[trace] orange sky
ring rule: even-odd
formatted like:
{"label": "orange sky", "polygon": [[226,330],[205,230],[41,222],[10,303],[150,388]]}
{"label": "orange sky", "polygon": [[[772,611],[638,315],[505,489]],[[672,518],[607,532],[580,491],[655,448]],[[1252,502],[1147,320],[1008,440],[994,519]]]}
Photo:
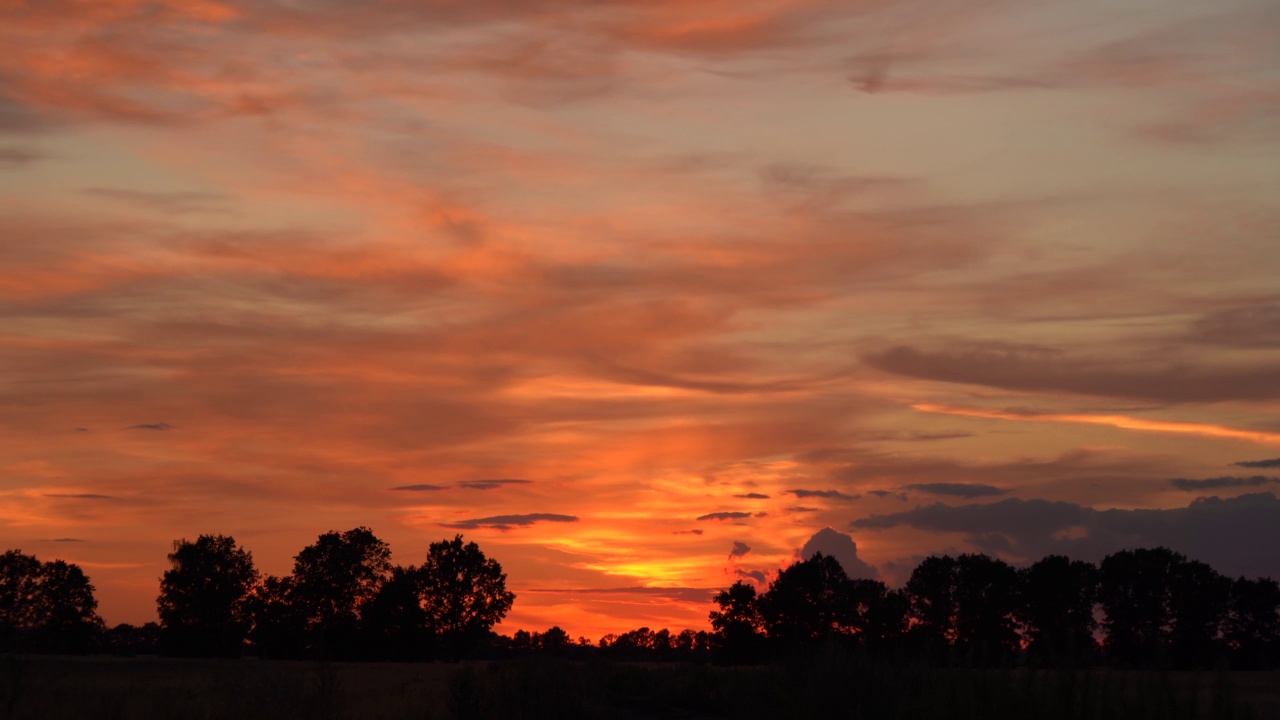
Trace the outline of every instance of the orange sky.
{"label": "orange sky", "polygon": [[92,578],[108,623],[149,621],[171,541],[210,532],[234,535],[268,573],[288,572],[294,554],[323,531],[366,525],[392,544],[397,562],[419,563],[429,543],[460,532],[502,563],[518,601],[502,631],[559,624],[577,637],[648,627],[705,628],[710,592],[740,578],[763,583],[826,526],[838,531],[809,546],[839,553],[847,566],[898,584],[923,554],[982,550],[1019,563],[1056,550],[1094,559],[1121,546],[1167,543],[1233,573],[1280,575],[1280,419],[1280,11],[1267,0],[979,3],[772,0],[449,2],[281,0],[0,0],[0,457],[0,546],[80,563]]}

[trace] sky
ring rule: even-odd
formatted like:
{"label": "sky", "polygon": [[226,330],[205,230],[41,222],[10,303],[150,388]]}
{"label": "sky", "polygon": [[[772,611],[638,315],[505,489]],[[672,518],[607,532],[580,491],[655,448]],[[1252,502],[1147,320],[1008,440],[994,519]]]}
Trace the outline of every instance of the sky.
{"label": "sky", "polygon": [[593,638],[642,626],[705,629],[712,594],[740,579],[762,587],[778,569],[817,550],[837,555],[850,573],[899,585],[929,553],[985,552],[1022,565],[1054,552],[1094,561],[1123,547],[1166,545],[1233,575],[1280,575],[1280,5],[1268,0],[1187,1],[595,0],[0,0],[0,465],[0,546],[80,564],[92,578],[107,623],[149,621],[174,539],[231,534],[267,573],[288,574],[294,555],[323,532],[367,526],[392,546],[396,563],[419,564],[431,543],[460,533],[502,564],[517,602],[499,630],[561,628]]}

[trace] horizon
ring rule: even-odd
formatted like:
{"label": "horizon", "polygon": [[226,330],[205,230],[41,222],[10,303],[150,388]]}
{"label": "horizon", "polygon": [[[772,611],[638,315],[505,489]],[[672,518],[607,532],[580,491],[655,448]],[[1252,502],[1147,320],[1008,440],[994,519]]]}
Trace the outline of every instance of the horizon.
{"label": "horizon", "polygon": [[814,549],[837,556],[846,570],[899,585],[923,556],[981,552],[1021,566],[1053,552],[1094,562],[1122,548],[1166,546],[1232,576],[1280,576],[1280,287],[1280,8],[1264,0],[1038,4],[765,0],[757,3],[509,2],[332,4],[270,0],[71,0],[0,7],[0,331],[0,538],[6,548],[80,565],[91,578],[107,624],[150,621],[172,541],[220,532],[251,551],[262,573],[287,575],[294,555],[324,532],[366,526],[390,544],[396,564],[417,564],[431,543],[460,533],[502,564],[517,603],[498,631],[562,629],[592,638],[641,627],[705,628],[711,593],[741,579],[763,589],[774,572]]}

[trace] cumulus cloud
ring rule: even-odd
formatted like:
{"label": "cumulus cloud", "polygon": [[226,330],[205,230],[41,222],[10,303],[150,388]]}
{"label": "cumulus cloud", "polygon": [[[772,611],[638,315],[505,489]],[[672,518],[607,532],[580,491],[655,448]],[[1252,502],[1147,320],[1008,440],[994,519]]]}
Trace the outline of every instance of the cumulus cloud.
{"label": "cumulus cloud", "polygon": [[447,489],[445,486],[426,484],[413,484],[411,485],[406,485],[393,487],[389,489],[395,491],[418,492],[438,491]]}
{"label": "cumulus cloud", "polygon": [[933,495],[950,496],[965,498],[971,498],[995,496],[1007,494],[1009,490],[989,485],[974,483],[955,483],[940,482],[936,483],[920,483],[907,485],[906,489]]}
{"label": "cumulus cloud", "polygon": [[849,577],[876,579],[879,575],[876,569],[858,557],[857,543],[850,536],[827,527],[814,534],[800,550],[801,559],[808,559],[818,552],[837,559]]}
{"label": "cumulus cloud", "polygon": [[1169,509],[1103,510],[1062,501],[1007,499],[992,503],[951,506],[939,503],[893,514],[874,515],[854,521],[851,527],[865,529],[915,528],[920,530],[963,534],[967,542],[982,551],[1013,555],[1016,559],[1033,560],[1055,552],[1093,561],[1122,548],[1167,546],[1211,565],[1229,575],[1280,575],[1280,546],[1274,542],[1275,528],[1280,526],[1280,499],[1268,492],[1223,499],[1217,497],[1199,498],[1186,507]]}
{"label": "cumulus cloud", "polygon": [[695,519],[699,521],[715,520],[719,521],[735,519],[743,519],[751,517],[753,513],[745,512],[734,512],[722,511],[720,512],[715,512],[702,515]]}
{"label": "cumulus cloud", "polygon": [[743,557],[749,553],[752,548],[744,542],[738,541],[734,541],[733,546],[728,557],[729,560]]}
{"label": "cumulus cloud", "polygon": [[563,523],[580,521],[577,516],[547,513],[532,513],[528,514],[499,515],[489,517],[465,520],[453,523],[441,523],[441,526],[456,529],[467,529],[488,528],[502,530],[507,530],[513,527],[525,527],[540,522],[550,522]]}
{"label": "cumulus cloud", "polygon": [[1272,484],[1280,484],[1280,478],[1261,476],[1240,477],[1230,476],[1202,479],[1185,479],[1181,478],[1171,479],[1168,483],[1181,490],[1191,491],[1213,489],[1251,487],[1257,487]]}
{"label": "cumulus cloud", "polygon": [[1252,461],[1239,461],[1232,464],[1241,467],[1257,469],[1274,468],[1280,468],[1280,457],[1273,459],[1268,459]]}
{"label": "cumulus cloud", "polygon": [[813,498],[819,498],[846,501],[856,499],[856,496],[852,496],[836,490],[817,490],[798,489],[786,491],[800,499]]}

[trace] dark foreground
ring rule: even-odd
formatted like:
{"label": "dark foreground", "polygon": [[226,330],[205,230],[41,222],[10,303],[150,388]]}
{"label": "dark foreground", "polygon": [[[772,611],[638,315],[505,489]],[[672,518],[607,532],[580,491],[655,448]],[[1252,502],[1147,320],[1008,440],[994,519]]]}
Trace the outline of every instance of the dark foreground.
{"label": "dark foreground", "polygon": [[870,666],[847,657],[830,655],[785,666],[733,668],[702,665],[574,662],[546,658],[507,662],[447,664],[343,664],[249,660],[227,661],[144,658],[0,657],[0,719],[195,718],[210,720],[271,718],[465,720],[472,718],[690,718],[824,718],[970,718],[985,720],[1004,718],[1113,718],[1117,720],[1280,717],[1280,672],[1249,673],[981,670],[935,670]]}

